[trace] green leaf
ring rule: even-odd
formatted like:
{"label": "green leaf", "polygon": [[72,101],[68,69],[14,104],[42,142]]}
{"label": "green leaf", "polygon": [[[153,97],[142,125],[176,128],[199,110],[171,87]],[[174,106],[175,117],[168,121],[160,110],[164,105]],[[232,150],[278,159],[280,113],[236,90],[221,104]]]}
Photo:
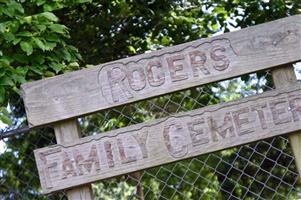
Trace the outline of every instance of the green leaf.
{"label": "green leaf", "polygon": [[51,77],[55,76],[55,73],[48,71],[46,71],[44,75],[46,76],[44,77]]}
{"label": "green leaf", "polygon": [[37,27],[39,31],[44,32],[42,31],[46,30],[47,27],[45,25],[39,24],[35,26]]}
{"label": "green leaf", "polygon": [[32,20],[32,16],[26,16],[28,17],[24,17],[23,20],[25,22],[28,24],[31,24]]}
{"label": "green leaf", "polygon": [[62,42],[62,40],[55,34],[50,34],[52,35],[48,35],[44,38],[48,41],[57,42]]}
{"label": "green leaf", "polygon": [[19,20],[14,20],[16,21],[9,21],[7,24],[6,30],[7,28],[10,32],[15,33],[17,32],[20,26],[20,24]]}
{"label": "green leaf", "polygon": [[21,75],[25,76],[28,70],[28,68],[24,67],[17,67],[16,70],[17,73]]}
{"label": "green leaf", "polygon": [[21,49],[25,52],[26,52],[27,55],[31,55],[33,51],[33,47],[32,47],[31,43],[23,41],[20,43],[20,45]]}
{"label": "green leaf", "polygon": [[55,8],[50,5],[46,4],[43,5],[43,10],[46,11],[53,11]]}
{"label": "green leaf", "polygon": [[168,36],[164,36],[161,40],[161,42],[163,45],[167,45],[171,42],[170,41]]}
{"label": "green leaf", "polygon": [[3,13],[12,18],[14,17],[15,13],[15,9],[14,9],[11,7],[7,7],[7,8],[3,10]]}
{"label": "green leaf", "polygon": [[79,67],[79,64],[77,62],[73,62],[68,65],[71,67]]}
{"label": "green leaf", "polygon": [[130,52],[135,54],[136,52],[135,48],[132,46],[128,46],[128,49]]}
{"label": "green leaf", "polygon": [[45,42],[45,49],[48,50],[53,50],[54,47],[56,47],[56,43],[49,42]]}
{"label": "green leaf", "polygon": [[60,72],[60,70],[61,72],[64,67],[64,65],[60,63],[56,63],[52,62],[51,64],[50,62],[50,66],[56,73],[56,74]]}
{"label": "green leaf", "polygon": [[49,29],[57,33],[59,33],[63,34],[67,31],[67,27],[63,25],[59,24],[51,24],[49,27]]}
{"label": "green leaf", "polygon": [[14,56],[15,60],[16,60],[21,63],[28,63],[30,61],[29,57],[25,55],[22,53],[18,54],[14,54],[16,55]]}
{"label": "green leaf", "polygon": [[38,6],[44,5],[43,4],[47,1],[45,0],[38,0],[36,1],[37,5]]}
{"label": "green leaf", "polygon": [[45,58],[41,55],[38,55],[34,57],[34,61],[35,61],[39,64],[41,65],[42,64],[45,62]]}
{"label": "green leaf", "polygon": [[12,32],[8,32],[3,34],[5,40],[9,42],[13,41],[15,38],[14,34],[10,33]]}
{"label": "green leaf", "polygon": [[4,102],[5,98],[5,90],[3,86],[0,86],[0,104],[2,104]]}
{"label": "green leaf", "polygon": [[10,65],[10,63],[9,59],[2,57],[0,60],[0,66],[7,67],[11,66]]}
{"label": "green leaf", "polygon": [[8,125],[12,125],[12,120],[7,116],[3,114],[1,116],[0,114],[0,119],[3,123]]}
{"label": "green leaf", "polygon": [[39,75],[43,75],[43,71],[41,70],[42,69],[37,66],[29,66],[28,68],[33,72]]}
{"label": "green leaf", "polygon": [[215,23],[214,25],[213,23],[211,27],[214,32],[218,31],[219,27],[219,24]]}
{"label": "green leaf", "polygon": [[46,49],[46,48],[43,42],[38,38],[33,38],[33,40],[38,47],[42,50],[45,51]]}
{"label": "green leaf", "polygon": [[14,82],[13,81],[11,78],[12,77],[6,76],[2,77],[0,79],[0,85],[7,86],[14,86]]}
{"label": "green leaf", "polygon": [[13,78],[16,83],[20,83],[21,84],[26,82],[26,80],[24,76],[23,75],[13,74]]}
{"label": "green leaf", "polygon": [[16,2],[17,1],[12,1],[9,5],[9,7],[20,12],[20,13],[24,13],[24,9],[21,4]]}
{"label": "green leaf", "polygon": [[4,23],[0,23],[0,32],[3,33],[5,32],[6,26]]}
{"label": "green leaf", "polygon": [[28,31],[23,31],[21,32],[15,35],[18,35],[16,36],[28,37],[32,37],[32,33],[31,33]]}
{"label": "green leaf", "polygon": [[72,58],[70,53],[68,51],[64,50],[60,53],[62,53],[62,57],[67,61],[70,62]]}
{"label": "green leaf", "polygon": [[53,13],[49,12],[45,12],[41,14],[42,16],[51,21],[55,21],[54,22],[58,21],[58,17],[56,17]]}
{"label": "green leaf", "polygon": [[3,114],[8,116],[9,114],[9,113],[6,107],[0,107],[0,112]]}
{"label": "green leaf", "polygon": [[18,44],[21,40],[21,38],[16,38],[11,42],[13,42],[13,46],[14,45]]}

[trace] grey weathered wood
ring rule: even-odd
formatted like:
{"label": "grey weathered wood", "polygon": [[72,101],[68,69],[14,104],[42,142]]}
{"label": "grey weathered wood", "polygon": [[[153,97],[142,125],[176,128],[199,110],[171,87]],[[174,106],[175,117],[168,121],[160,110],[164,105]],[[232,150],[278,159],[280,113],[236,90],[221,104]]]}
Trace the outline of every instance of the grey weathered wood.
{"label": "grey weathered wood", "polygon": [[275,21],[206,39],[202,39],[153,52],[100,65],[95,67],[50,78],[22,85],[23,94],[29,127],[33,127],[90,113],[116,106],[176,91],[195,86],[221,80],[296,61],[301,60],[301,14]]}
{"label": "grey weathered wood", "polygon": [[[70,143],[75,142],[80,138],[80,131],[76,119],[72,119],[70,120],[64,121],[56,123],[54,127],[57,143],[62,145]],[[69,200],[93,200],[93,195],[91,187],[91,185],[84,185],[82,186],[78,186],[66,191],[68,199]],[[48,176],[48,175],[49,174],[45,175]]]}
{"label": "grey weathered wood", "polygon": [[210,106],[173,116],[131,126],[93,136],[82,138],[77,142],[61,145],[56,145],[36,150],[35,154],[43,191],[47,193],[120,175],[125,174],[160,165],[239,145],[279,135],[293,132],[301,129],[301,90],[300,85],[279,90],[274,90],[255,96],[241,99],[237,101]]}
{"label": "grey weathered wood", "polygon": [[[272,73],[274,84],[276,88],[280,88],[293,86],[299,84],[297,81],[293,66],[292,65],[288,65],[286,66],[280,67],[273,70]],[[288,135],[293,152],[295,160],[295,161],[299,175],[299,179],[298,180],[300,184],[301,182],[301,132],[300,130],[296,132]]]}

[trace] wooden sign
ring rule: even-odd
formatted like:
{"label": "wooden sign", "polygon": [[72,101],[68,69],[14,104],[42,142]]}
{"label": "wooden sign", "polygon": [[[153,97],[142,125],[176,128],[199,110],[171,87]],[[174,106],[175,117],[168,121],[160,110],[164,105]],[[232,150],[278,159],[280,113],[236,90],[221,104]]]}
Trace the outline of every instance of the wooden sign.
{"label": "wooden sign", "polygon": [[300,85],[280,90],[275,90],[259,95],[228,103],[223,103],[161,119],[124,128],[80,139],[76,142],[63,145],[56,145],[36,150],[35,154],[43,192],[47,193],[120,175],[200,155],[275,136],[296,131],[301,129],[301,90]]}
{"label": "wooden sign", "polygon": [[157,51],[112,62],[104,64],[88,69],[66,74],[52,78],[22,85],[23,94],[29,127],[39,126],[50,123],[87,114],[131,102],[137,101],[216,81],[222,80],[284,64],[301,60],[301,14],[268,23],[221,35],[207,39],[203,39],[167,48]]}

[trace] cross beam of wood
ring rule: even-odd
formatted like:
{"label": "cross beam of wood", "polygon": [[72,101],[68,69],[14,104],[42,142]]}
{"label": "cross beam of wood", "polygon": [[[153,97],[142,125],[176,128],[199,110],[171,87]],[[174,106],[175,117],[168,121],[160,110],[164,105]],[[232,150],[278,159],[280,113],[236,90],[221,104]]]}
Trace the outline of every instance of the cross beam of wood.
{"label": "cross beam of wood", "polygon": [[35,155],[41,181],[43,192],[47,193],[84,184],[165,164],[240,145],[296,131],[301,129],[301,86],[278,89],[254,96],[241,99],[236,101],[214,105],[164,118],[111,131],[82,138],[75,142],[64,145],[55,145],[35,150]]}
{"label": "cross beam of wood", "polygon": [[255,26],[209,38],[198,40],[152,52],[100,65],[90,68],[31,83],[22,84],[23,95],[29,127],[40,126],[62,120],[84,115],[117,106],[181,90],[254,72],[301,60],[301,15],[294,16]]}

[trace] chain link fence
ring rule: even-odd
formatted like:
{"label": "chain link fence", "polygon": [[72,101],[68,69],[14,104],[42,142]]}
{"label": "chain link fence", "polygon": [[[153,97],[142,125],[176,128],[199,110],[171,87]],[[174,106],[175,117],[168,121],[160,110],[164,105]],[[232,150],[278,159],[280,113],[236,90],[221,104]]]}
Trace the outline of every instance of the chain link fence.
{"label": "chain link fence", "polygon": [[[145,170],[94,183],[92,187],[96,199],[112,200],[117,199],[171,199],[175,200],[190,199],[292,199],[298,199],[298,175],[289,141],[286,135],[273,138],[237,147],[200,156],[190,159]],[[240,98],[257,94],[274,89],[270,71],[263,71],[237,78],[194,88],[144,101],[139,102],[96,113],[79,119],[79,122],[83,136],[93,135],[139,123],[215,104],[236,100]],[[0,200],[17,199],[66,199],[65,191],[42,196],[37,171],[33,154],[34,149],[52,145],[56,143],[52,128],[48,127],[0,140]],[[17,106],[22,107],[22,101],[18,100],[19,105],[9,109],[16,115],[14,126],[7,128],[2,128],[3,132],[25,125],[25,117],[19,113],[25,112]]]}

